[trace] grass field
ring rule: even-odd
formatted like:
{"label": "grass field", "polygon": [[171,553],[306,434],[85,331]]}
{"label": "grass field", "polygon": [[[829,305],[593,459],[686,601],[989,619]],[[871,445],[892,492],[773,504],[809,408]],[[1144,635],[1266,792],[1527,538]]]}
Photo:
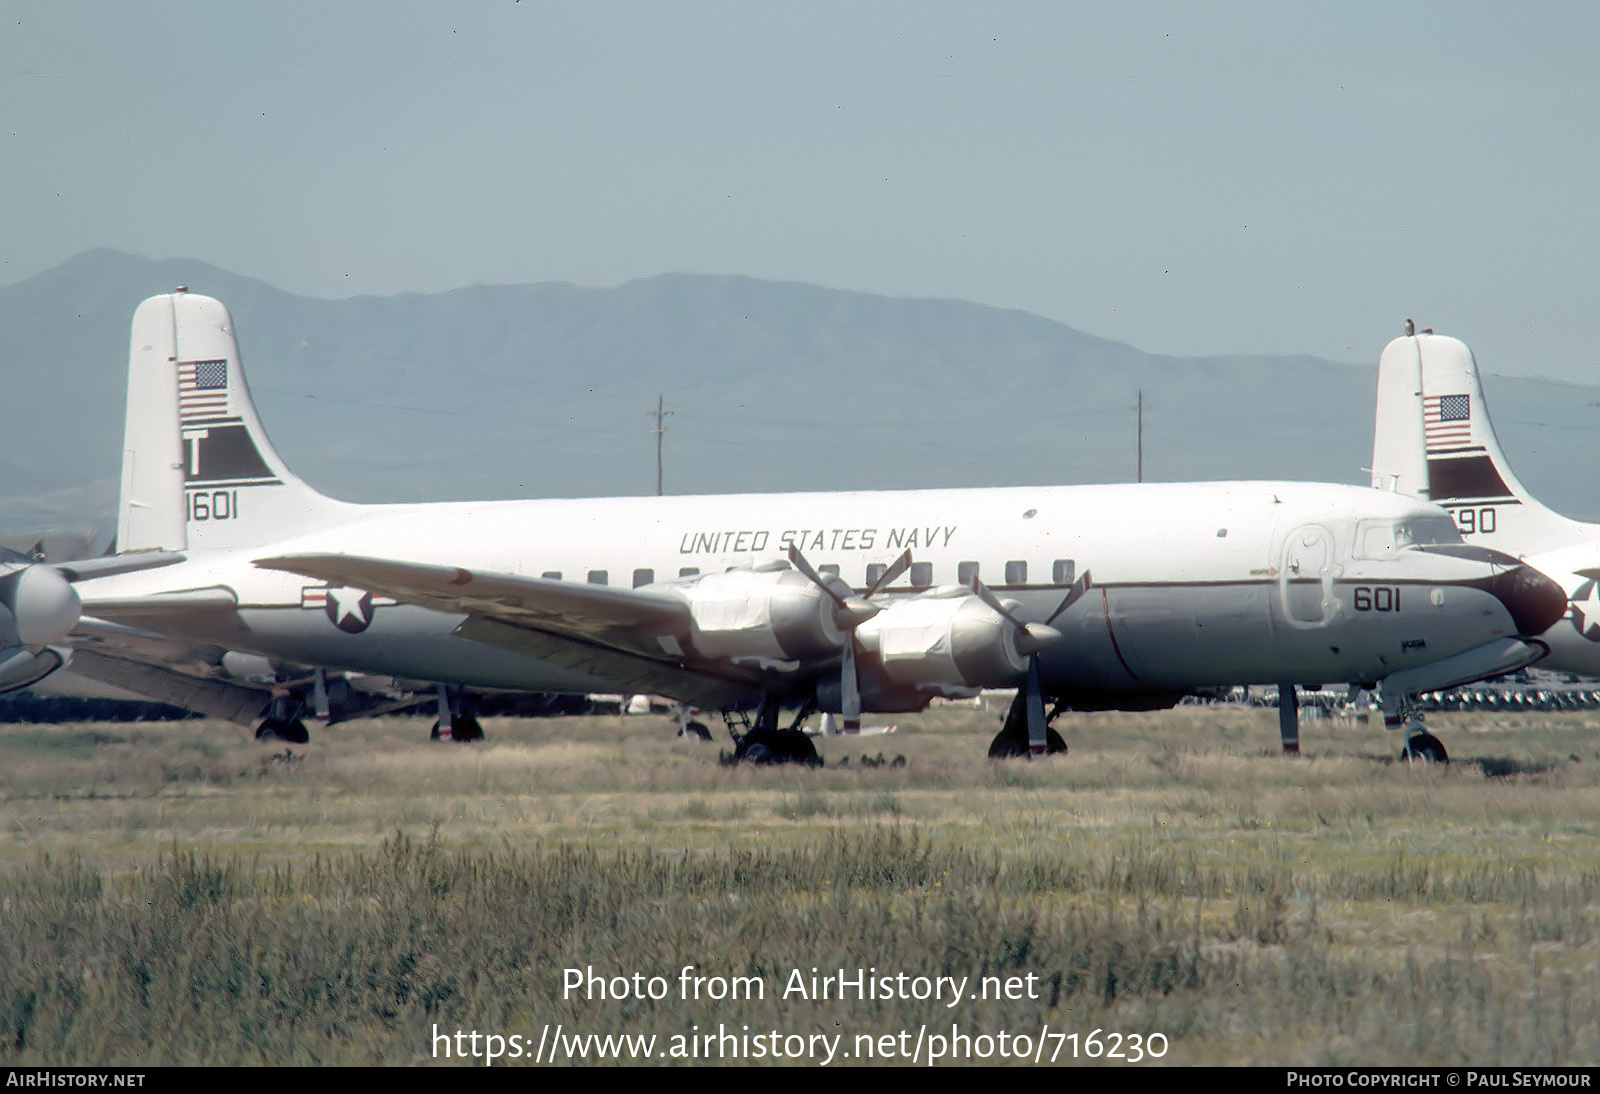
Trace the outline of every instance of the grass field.
{"label": "grass field", "polygon": [[[1308,722],[1299,761],[1278,756],[1275,712],[1225,707],[1061,718],[1070,756],[996,765],[983,757],[996,717],[950,706],[902,719],[896,736],[822,741],[823,770],[727,768],[716,746],[677,740],[661,717],[486,721],[486,745],[428,744],[425,720],[369,720],[318,731],[312,746],[259,745],[238,728],[210,722],[0,727],[0,1063],[427,1062],[434,1027],[538,1037],[547,1022],[577,1033],[686,1033],[719,1025],[802,1034],[878,1035],[959,1026],[966,1032],[1078,1032],[1103,1031],[1169,1038],[1164,1063],[1591,1063],[1600,1056],[1600,714],[1458,714],[1429,718],[1456,761],[1442,769],[1397,763],[1398,741],[1375,727]],[[782,998],[790,970],[969,977],[1035,975],[1036,998],[938,1001]],[[591,966],[602,975],[662,975],[673,989],[661,1001],[562,998],[563,968]],[[762,1000],[682,1000],[677,976],[685,964],[706,975],[760,977]]]}

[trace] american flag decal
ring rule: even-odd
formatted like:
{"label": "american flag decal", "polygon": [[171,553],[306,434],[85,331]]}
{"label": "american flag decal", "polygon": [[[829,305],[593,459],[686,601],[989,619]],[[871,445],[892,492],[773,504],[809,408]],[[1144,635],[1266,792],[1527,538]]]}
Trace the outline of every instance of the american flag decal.
{"label": "american flag decal", "polygon": [[178,368],[180,420],[184,422],[221,416],[227,412],[227,363],[224,359],[193,362],[179,362]]}
{"label": "american flag decal", "polygon": [[1429,449],[1465,445],[1471,441],[1470,396],[1465,393],[1439,396],[1426,396],[1423,400],[1423,414],[1426,445]]}

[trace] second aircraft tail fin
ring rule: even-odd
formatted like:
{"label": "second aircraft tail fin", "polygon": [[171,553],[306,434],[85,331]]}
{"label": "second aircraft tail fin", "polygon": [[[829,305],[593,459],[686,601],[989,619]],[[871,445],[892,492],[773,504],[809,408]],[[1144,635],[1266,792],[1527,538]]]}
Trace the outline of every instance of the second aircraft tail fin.
{"label": "second aircraft tail fin", "polygon": [[1463,534],[1473,541],[1515,554],[1530,554],[1585,537],[1585,526],[1558,514],[1535,499],[1513,474],[1492,427],[1474,356],[1466,344],[1454,338],[1426,333],[1394,339],[1381,354],[1371,485],[1425,498],[1450,510]]}

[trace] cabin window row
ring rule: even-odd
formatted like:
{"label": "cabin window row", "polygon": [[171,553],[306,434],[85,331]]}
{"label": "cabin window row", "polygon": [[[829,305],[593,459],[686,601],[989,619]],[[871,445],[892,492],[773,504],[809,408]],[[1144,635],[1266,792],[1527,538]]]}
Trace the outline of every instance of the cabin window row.
{"label": "cabin window row", "polygon": [[[925,589],[935,584],[932,562],[913,562],[907,575],[912,589]],[[1004,563],[1004,586],[1019,586],[1028,584],[1029,565],[1025,560],[1011,560]],[[1071,585],[1075,576],[1074,561],[1057,559],[1051,565],[1051,583],[1055,585]],[[980,575],[980,564],[976,561],[962,561],[957,564],[956,580],[958,584],[969,585]],[[637,588],[657,581],[653,568],[637,568],[632,571],[632,587]],[[865,569],[865,583],[868,588],[876,583],[888,569],[885,563],[871,563]],[[609,570],[587,570],[585,581],[590,584],[610,585]],[[837,577],[842,576],[839,564],[829,563],[817,567],[819,572]],[[699,567],[683,567],[678,570],[678,578],[694,577],[701,573]],[[551,580],[563,580],[563,570],[544,571],[541,577]]]}

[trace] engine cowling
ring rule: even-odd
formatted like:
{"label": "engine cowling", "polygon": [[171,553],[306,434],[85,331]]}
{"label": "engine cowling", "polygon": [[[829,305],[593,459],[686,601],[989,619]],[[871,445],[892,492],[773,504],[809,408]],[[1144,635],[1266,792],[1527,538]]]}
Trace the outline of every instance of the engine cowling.
{"label": "engine cowling", "polygon": [[1015,685],[1027,671],[1027,659],[1017,648],[1015,628],[966,589],[951,586],[894,602],[882,612],[862,624],[855,633],[864,651],[877,657],[885,675],[898,684],[918,687],[957,685],[976,688],[1001,688]]}
{"label": "engine cowling", "polygon": [[21,689],[37,682],[63,666],[65,659],[55,648],[48,648],[35,652],[22,647],[0,647],[0,693]]}
{"label": "engine cowling", "polygon": [[749,657],[789,661],[829,657],[841,650],[849,635],[837,623],[835,601],[803,575],[791,570],[735,570],[702,576],[690,585],[677,586],[672,590],[687,601],[691,616],[691,645],[703,656],[714,658]]}
{"label": "engine cowling", "polygon": [[56,569],[43,565],[29,565],[0,575],[0,646],[13,645],[35,648],[59,641],[79,622],[81,600],[70,582]]}

